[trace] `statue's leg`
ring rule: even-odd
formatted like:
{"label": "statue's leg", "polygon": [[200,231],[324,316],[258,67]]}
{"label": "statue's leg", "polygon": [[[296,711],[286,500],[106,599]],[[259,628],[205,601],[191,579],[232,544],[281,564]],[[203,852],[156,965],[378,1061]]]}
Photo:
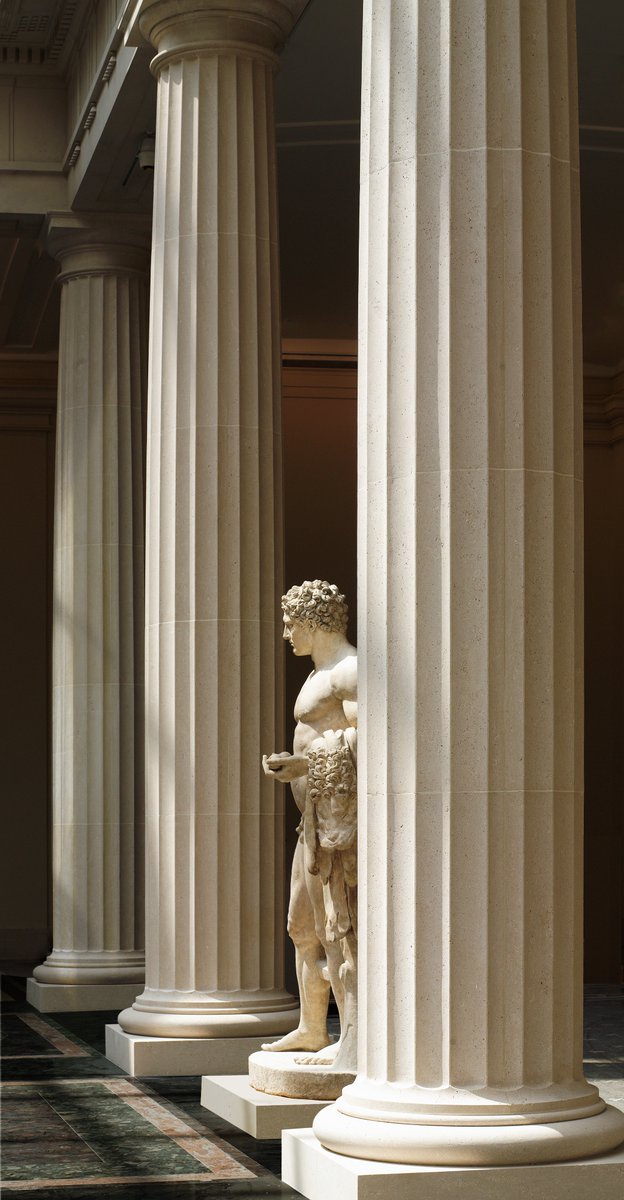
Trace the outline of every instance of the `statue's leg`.
{"label": "statue's leg", "polygon": [[[303,1065],[321,1065],[334,1066],[337,1061],[343,1061],[342,1047],[346,1032],[350,1028],[351,1016],[347,1003],[346,984],[352,985],[352,974],[345,971],[345,937],[328,940],[327,926],[335,912],[335,902],[343,890],[346,901],[347,890],[343,875],[341,857],[336,855],[332,864],[332,883],[323,885],[318,876],[307,876],[315,915],[317,937],[323,944],[327,960],[329,980],[338,1009],[340,1021],[340,1037],[338,1041],[323,1046],[316,1054],[298,1057],[296,1061]],[[353,950],[355,950],[355,939],[353,935]]]}
{"label": "statue's leg", "polygon": [[357,1072],[357,940],[355,931],[351,928],[341,940],[342,964],[340,968],[340,974],[344,990],[344,1010],[341,1022],[341,1038],[333,1063],[336,1070]]}
{"label": "statue's leg", "polygon": [[340,1034],[341,1038],[344,1025],[344,1014],[345,998],[344,983],[341,972],[343,961],[341,942],[337,940],[332,942],[325,941],[324,951],[326,955],[330,985],[338,1010],[340,1022]]}
{"label": "statue's leg", "polygon": [[293,859],[288,920],[288,932],[294,944],[296,960],[296,968],[300,997],[300,1020],[298,1028],[274,1042],[262,1045],[262,1050],[281,1051],[307,1050],[314,1052],[327,1045],[329,1038],[327,1027],[327,1012],[329,996],[329,985],[321,974],[321,961],[323,957],[323,950],[316,932],[315,914],[309,889],[307,885],[303,842],[299,839]]}

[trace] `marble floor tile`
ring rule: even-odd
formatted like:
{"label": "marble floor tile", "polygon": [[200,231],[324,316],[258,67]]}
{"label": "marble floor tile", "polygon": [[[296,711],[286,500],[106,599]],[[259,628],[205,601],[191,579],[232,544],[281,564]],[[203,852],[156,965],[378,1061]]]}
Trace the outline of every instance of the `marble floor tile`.
{"label": "marble floor tile", "polygon": [[2,1021],[1,1056],[3,1061],[17,1059],[26,1059],[46,1057],[89,1057],[95,1052],[85,1043],[73,1036],[51,1019],[32,1012],[18,1011],[5,1012],[3,1006]]}
{"label": "marble floor tile", "polygon": [[3,1061],[7,1059],[40,1057],[44,1055],[56,1055],[60,1052],[54,1045],[39,1032],[24,1021],[24,1016],[30,1015],[15,1012],[3,1013],[2,1023],[1,1052]]}

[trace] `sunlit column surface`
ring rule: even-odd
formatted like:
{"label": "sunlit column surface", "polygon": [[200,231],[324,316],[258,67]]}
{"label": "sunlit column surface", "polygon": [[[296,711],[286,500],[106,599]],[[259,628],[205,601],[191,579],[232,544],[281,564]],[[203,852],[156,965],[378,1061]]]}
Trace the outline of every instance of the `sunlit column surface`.
{"label": "sunlit column surface", "polygon": [[[54,215],[48,220],[47,247],[60,261],[62,286],[56,449],[53,620],[53,950],[29,984],[29,999],[40,1008],[104,1008],[131,1001],[144,980],[143,759],[144,500],[143,437],[147,375],[149,227],[134,218],[90,218],[69,213]],[[53,994],[49,985],[64,985]]]}
{"label": "sunlit column surface", "polygon": [[152,67],[158,80],[149,384],[147,522],[147,958],[145,991],[119,1019],[125,1033],[180,1037],[219,1037],[279,1033],[297,1025],[296,1001],[283,987],[283,795],[261,772],[261,756],[282,743],[278,627],[281,578],[280,341],[273,82],[278,53],[301,3],[264,0],[251,4],[147,0],[139,21],[158,51]]}
{"label": "sunlit column surface", "polygon": [[598,1153],[624,1140],[624,1116],[606,1107],[582,1072],[582,458],[577,126],[573,0],[533,3],[522,0],[369,0],[365,5],[362,147],[359,479],[360,847],[360,1074],[335,1105],[323,1110],[313,1125],[323,1146],[347,1155],[406,1163],[485,1164],[550,1161]]}

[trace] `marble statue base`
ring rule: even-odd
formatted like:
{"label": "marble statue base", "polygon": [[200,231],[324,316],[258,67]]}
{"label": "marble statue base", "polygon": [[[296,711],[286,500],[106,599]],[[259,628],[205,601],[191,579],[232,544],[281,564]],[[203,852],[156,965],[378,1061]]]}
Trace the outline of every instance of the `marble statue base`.
{"label": "marble statue base", "polygon": [[355,1080],[355,1073],[335,1071],[325,1065],[302,1065],[295,1060],[302,1055],[301,1051],[289,1053],[283,1052],[260,1051],[251,1055],[249,1059],[249,1084],[260,1092],[292,1099],[327,1101],[338,1099],[345,1087]]}
{"label": "marble statue base", "polygon": [[287,1098],[262,1092],[250,1086],[247,1074],[241,1075],[207,1075],[202,1077],[201,1096],[201,1105],[256,1139],[278,1139],[285,1129],[301,1128],[310,1126],[315,1116],[330,1101],[315,1101]]}
{"label": "marble statue base", "polygon": [[349,1157],[324,1149],[310,1128],[284,1131],[282,1146],[282,1180],[310,1200],[503,1200],[598,1200],[620,1200],[624,1194],[624,1149],[589,1158],[567,1162],[534,1165],[489,1167],[484,1165],[469,1167],[403,1165]]}

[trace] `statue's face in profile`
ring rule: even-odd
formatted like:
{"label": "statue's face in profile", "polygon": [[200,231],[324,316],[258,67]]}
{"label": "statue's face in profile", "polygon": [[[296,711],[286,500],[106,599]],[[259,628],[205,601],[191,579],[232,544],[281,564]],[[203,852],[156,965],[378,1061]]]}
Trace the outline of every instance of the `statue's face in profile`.
{"label": "statue's face in profile", "polygon": [[311,654],[311,631],[308,625],[292,619],[287,613],[284,613],[283,620],[284,629],[283,634],[284,640],[289,642],[294,654],[298,656],[303,656]]}

